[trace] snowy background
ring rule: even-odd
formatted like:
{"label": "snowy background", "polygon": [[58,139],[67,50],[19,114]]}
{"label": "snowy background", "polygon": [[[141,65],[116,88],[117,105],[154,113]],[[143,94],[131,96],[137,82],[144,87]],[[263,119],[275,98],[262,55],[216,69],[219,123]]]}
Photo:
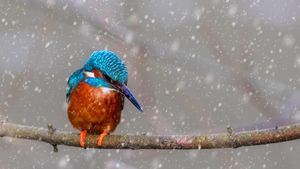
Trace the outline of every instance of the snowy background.
{"label": "snowy background", "polygon": [[[126,100],[125,108],[122,115],[122,121],[114,134],[146,134],[160,135],[183,134],[193,135],[227,131],[226,126],[231,125],[234,131],[271,127],[293,123],[300,121],[300,28],[300,2],[296,0],[277,1],[267,0],[223,0],[191,0],[187,1],[177,0],[130,0],[100,1],[82,0],[0,0],[0,113],[8,116],[9,120],[16,123],[45,127],[51,122],[56,128],[76,132],[67,120],[65,98],[66,80],[73,71],[81,66],[94,50],[109,49],[119,54],[125,61],[130,72],[129,85],[145,108],[145,113],[141,114]],[[0,140],[0,168],[75,168],[136,169],[141,168],[150,169],[167,168],[192,169],[197,168],[214,169],[242,169],[258,168],[279,169],[284,168],[299,169],[300,140],[277,144],[231,149],[178,151],[144,150],[88,150],[63,146],[58,146],[59,152],[55,154],[49,144],[31,141],[5,138]]]}

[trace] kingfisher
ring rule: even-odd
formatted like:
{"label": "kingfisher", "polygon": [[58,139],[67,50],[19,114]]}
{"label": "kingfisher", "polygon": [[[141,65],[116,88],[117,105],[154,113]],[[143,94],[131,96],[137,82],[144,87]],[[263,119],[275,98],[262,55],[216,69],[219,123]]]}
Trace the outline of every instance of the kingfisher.
{"label": "kingfisher", "polygon": [[125,97],[130,100],[133,105],[141,112],[143,112],[143,108],[134,96],[127,86],[128,76],[128,70],[123,60],[121,60],[119,56],[113,52],[108,50],[103,50],[99,51],[94,51],[84,65],[79,69],[72,73],[67,82],[66,100],[68,105],[67,108],[67,112],[69,120],[74,128],[80,130],[80,138],[79,142],[81,147],[85,147],[86,134],[99,134],[96,145],[101,146],[104,137],[115,130],[120,121],[121,115],[124,105],[124,99]]}

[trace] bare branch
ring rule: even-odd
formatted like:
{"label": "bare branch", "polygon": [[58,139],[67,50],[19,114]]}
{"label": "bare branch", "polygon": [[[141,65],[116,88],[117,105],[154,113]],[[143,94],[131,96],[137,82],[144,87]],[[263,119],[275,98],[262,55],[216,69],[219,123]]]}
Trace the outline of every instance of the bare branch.
{"label": "bare branch", "polygon": [[[87,135],[86,145],[88,148],[111,149],[203,149],[226,148],[235,148],[243,146],[249,146],[265,144],[275,143],[298,139],[300,138],[300,123],[296,124],[268,129],[245,131],[228,134],[228,132],[195,136],[157,136],[135,135],[110,135],[104,138],[102,147],[97,147],[97,135]],[[30,126],[21,125],[2,121],[0,124],[0,137],[9,137],[27,139],[40,141],[48,143],[52,145],[64,145],[76,147],[80,147],[79,142],[79,134],[57,130],[51,130],[52,133],[49,134],[49,129],[47,129]]]}

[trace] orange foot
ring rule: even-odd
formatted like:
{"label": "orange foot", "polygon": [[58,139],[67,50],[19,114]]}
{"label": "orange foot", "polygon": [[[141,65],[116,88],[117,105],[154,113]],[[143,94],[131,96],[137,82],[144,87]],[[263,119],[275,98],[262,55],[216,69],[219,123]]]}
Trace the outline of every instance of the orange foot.
{"label": "orange foot", "polygon": [[102,133],[99,135],[97,145],[100,146],[102,145],[103,138],[108,135],[108,130],[106,129],[104,129]]}
{"label": "orange foot", "polygon": [[85,143],[87,131],[86,130],[82,130],[80,134],[80,146],[84,148],[85,147]]}

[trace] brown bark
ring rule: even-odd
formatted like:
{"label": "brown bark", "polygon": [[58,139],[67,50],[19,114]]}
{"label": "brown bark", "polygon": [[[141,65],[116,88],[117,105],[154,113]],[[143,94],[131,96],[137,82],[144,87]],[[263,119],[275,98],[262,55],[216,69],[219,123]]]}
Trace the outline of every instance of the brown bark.
{"label": "brown bark", "polygon": [[[235,148],[240,147],[283,142],[300,138],[300,123],[268,129],[245,131],[233,133],[231,128],[228,128],[227,132],[223,133],[211,134],[195,136],[158,136],[136,135],[110,135],[104,138],[102,147],[97,147],[97,135],[87,135],[86,146],[89,148],[112,149],[203,149],[226,148]],[[76,147],[80,147],[79,142],[79,133],[73,133],[53,129],[52,126],[48,126],[48,129],[16,124],[2,121],[0,127],[0,137],[9,137],[34,140],[45,142],[53,145],[56,151],[56,145],[63,145]]]}

